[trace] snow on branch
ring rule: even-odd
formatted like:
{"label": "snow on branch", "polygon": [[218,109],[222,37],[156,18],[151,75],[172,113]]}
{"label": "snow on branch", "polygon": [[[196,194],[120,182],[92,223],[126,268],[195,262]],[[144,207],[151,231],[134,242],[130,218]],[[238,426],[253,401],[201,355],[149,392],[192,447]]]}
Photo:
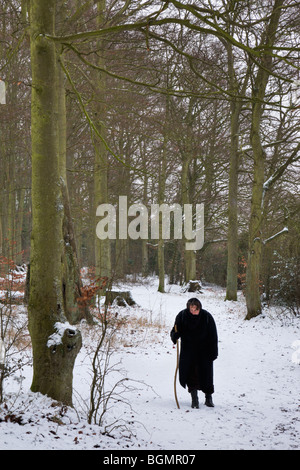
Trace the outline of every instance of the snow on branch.
{"label": "snow on branch", "polygon": [[263,194],[262,198],[261,207],[263,207],[264,203],[265,194],[283,174],[288,167],[290,165],[294,163],[299,160],[300,156],[299,154],[300,150],[300,143],[297,143],[299,144],[295,147],[290,156],[286,161],[286,162],[281,165],[268,179],[263,185]]}
{"label": "snow on branch", "polygon": [[263,244],[267,244],[269,242],[273,240],[284,233],[288,232],[288,228],[286,227],[285,226],[282,230],[265,240],[264,239]]}

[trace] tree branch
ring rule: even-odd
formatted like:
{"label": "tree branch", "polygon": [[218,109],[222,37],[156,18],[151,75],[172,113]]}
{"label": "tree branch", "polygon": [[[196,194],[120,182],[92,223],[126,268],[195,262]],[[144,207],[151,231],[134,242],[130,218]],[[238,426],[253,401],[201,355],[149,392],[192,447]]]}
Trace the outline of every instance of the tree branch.
{"label": "tree branch", "polygon": [[[91,118],[87,110],[80,94],[77,90],[75,85],[67,69],[61,55],[60,62],[61,66],[74,92],[79,102],[81,108],[85,116],[90,127],[104,144],[107,151],[109,151],[112,156],[123,165],[128,168],[135,171],[145,174],[144,170],[133,167],[125,162],[122,158],[115,154],[115,153],[100,133],[97,127]],[[146,172],[147,175],[154,176],[150,172]]]}
{"label": "tree branch", "polygon": [[272,241],[276,238],[289,231],[287,227],[284,227],[282,230],[265,240],[263,240],[263,244],[265,245],[271,241]]}
{"label": "tree branch", "polygon": [[[149,26],[161,26],[167,24],[177,24],[186,27],[199,33],[209,34],[226,40],[238,48],[243,50],[252,56],[260,57],[260,52],[256,48],[252,48],[238,41],[232,36],[221,28],[220,27],[206,28],[192,23],[189,19],[171,18],[165,18],[161,19],[142,21],[135,23],[119,25],[113,26],[99,30],[95,30],[83,32],[65,36],[56,36],[45,34],[44,37],[55,42],[65,43],[69,41],[86,41],[106,35],[127,31],[136,31]],[[203,22],[211,26],[211,23],[204,19]]]}

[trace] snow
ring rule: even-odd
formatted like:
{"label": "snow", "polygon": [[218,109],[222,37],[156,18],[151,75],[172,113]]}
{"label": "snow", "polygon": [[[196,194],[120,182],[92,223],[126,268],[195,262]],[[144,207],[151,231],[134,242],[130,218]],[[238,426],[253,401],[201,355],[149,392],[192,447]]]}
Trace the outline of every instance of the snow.
{"label": "snow", "polygon": [[[262,315],[249,321],[244,320],[246,312],[244,296],[240,294],[237,302],[224,301],[225,290],[216,286],[202,285],[202,294],[197,294],[204,308],[213,315],[218,329],[219,343],[219,358],[214,362],[215,391],[213,398],[216,407],[210,409],[204,405],[204,395],[199,391],[200,409],[191,409],[189,393],[177,383],[177,394],[181,409],[177,408],[174,396],[174,376],[176,364],[176,348],[172,343],[169,336],[176,314],[185,307],[187,300],[195,295],[181,291],[180,286],[168,285],[166,294],[157,292],[158,282],[157,278],[150,278],[145,282],[128,282],[118,286],[118,290],[130,290],[137,307],[112,307],[112,314],[121,321],[114,343],[114,352],[110,358],[111,370],[107,377],[106,391],[110,390],[118,380],[124,388],[112,397],[102,424],[88,424],[86,417],[91,384],[91,357],[98,335],[83,322],[80,327],[83,338],[83,345],[75,363],[73,385],[74,408],[64,406],[45,396],[30,391],[32,372],[31,365],[24,366],[21,377],[8,377],[4,383],[5,402],[0,406],[0,449],[54,450],[135,450],[157,451],[234,450],[299,450],[300,438],[300,407],[299,398],[300,360],[300,340],[299,319],[280,316],[275,308],[266,307]],[[26,307],[17,306],[21,311]]]}
{"label": "snow", "polygon": [[49,336],[49,338],[47,342],[47,347],[55,346],[60,344],[62,343],[62,339],[64,335],[65,330],[73,330],[75,335],[75,328],[70,323],[66,322],[62,323],[63,322],[55,322],[54,327],[56,332]]}
{"label": "snow", "polygon": [[292,343],[292,348],[296,350],[295,351],[292,355],[292,362],[293,362],[300,365],[300,340],[297,340]]}
{"label": "snow", "polygon": [[[16,300],[21,299],[24,297],[24,293],[20,291],[11,291],[8,298]],[[7,290],[0,290],[0,300],[4,300],[7,299]]]}

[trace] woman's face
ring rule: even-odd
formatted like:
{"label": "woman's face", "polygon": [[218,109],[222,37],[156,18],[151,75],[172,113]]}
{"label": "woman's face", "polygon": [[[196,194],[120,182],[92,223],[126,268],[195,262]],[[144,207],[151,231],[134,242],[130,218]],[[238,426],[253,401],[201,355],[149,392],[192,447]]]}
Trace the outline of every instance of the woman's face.
{"label": "woman's face", "polygon": [[190,313],[194,315],[198,315],[200,311],[200,309],[198,309],[198,307],[194,305],[190,305]]}

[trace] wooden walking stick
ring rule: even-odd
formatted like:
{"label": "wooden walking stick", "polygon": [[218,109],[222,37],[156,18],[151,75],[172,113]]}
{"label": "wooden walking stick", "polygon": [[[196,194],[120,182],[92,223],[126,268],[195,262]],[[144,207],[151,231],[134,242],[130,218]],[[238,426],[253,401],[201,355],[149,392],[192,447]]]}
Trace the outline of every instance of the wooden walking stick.
{"label": "wooden walking stick", "polygon": [[[174,391],[175,399],[177,406],[178,409],[180,409],[180,408],[177,396],[176,383],[177,379],[177,375],[179,364],[179,340],[176,341],[177,353],[177,358],[175,374],[174,379]],[[176,323],[174,327],[175,331],[176,333],[177,331],[177,327]]]}

